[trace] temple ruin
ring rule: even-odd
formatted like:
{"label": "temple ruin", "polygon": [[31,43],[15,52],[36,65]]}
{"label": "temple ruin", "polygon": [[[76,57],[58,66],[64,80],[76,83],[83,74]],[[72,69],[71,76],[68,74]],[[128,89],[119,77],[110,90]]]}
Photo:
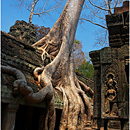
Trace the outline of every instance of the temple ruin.
{"label": "temple ruin", "polygon": [[94,67],[94,94],[93,125],[92,129],[96,130],[100,129],[101,130],[128,130],[129,128],[129,1],[124,1],[123,6],[119,8],[115,8],[115,13],[110,16],[106,16],[107,25],[109,32],[109,47],[106,47],[100,50],[90,52],[89,54],[92,60]]}
{"label": "temple ruin", "polygon": [[[89,97],[91,105],[92,113],[91,112],[92,121],[90,125],[86,124],[86,130],[129,130],[129,6],[129,2],[125,1],[122,7],[115,9],[115,13],[110,16],[106,16],[106,19],[109,32],[109,47],[106,47],[100,50],[93,51],[89,53],[93,63],[94,67],[94,81],[77,74],[78,78],[84,82],[88,86],[93,89],[94,87],[94,94],[90,93],[91,92],[86,93]],[[16,78],[12,75],[5,73],[7,72],[2,72],[1,77],[1,124],[2,130],[43,130],[44,126],[48,100],[46,100],[40,103],[32,103],[26,100],[22,94],[15,88],[13,87],[13,83]],[[26,78],[27,82],[32,88],[35,93],[41,88],[38,87],[38,83],[34,78],[33,74],[33,70],[38,66],[42,66],[41,53],[40,51],[30,45],[36,42],[36,34],[33,26],[30,27],[30,25],[23,21],[16,21],[15,25],[11,26],[9,34],[1,31],[1,42],[2,40],[1,49],[1,64],[5,66],[10,66],[17,69],[22,71]],[[63,105],[63,100],[62,94],[55,90],[55,99],[56,119],[56,123],[55,130],[59,130],[60,119],[62,111]],[[30,33],[27,32],[31,29]]]}

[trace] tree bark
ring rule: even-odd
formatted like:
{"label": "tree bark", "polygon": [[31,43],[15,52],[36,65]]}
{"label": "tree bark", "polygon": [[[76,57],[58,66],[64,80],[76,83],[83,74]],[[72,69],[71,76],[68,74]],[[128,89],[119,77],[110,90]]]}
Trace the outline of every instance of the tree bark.
{"label": "tree bark", "polygon": [[48,34],[43,38],[34,44],[33,46],[37,47],[38,49],[42,51],[42,55],[43,63],[46,55],[52,61],[46,66],[45,67],[42,73],[38,76],[40,80],[39,79],[40,83],[43,87],[51,84],[51,85],[61,92],[62,92],[63,96],[64,105],[60,123],[60,130],[77,130],[82,129],[84,128],[84,124],[85,116],[83,115],[87,115],[87,121],[91,121],[91,110],[89,100],[87,96],[83,90],[82,89],[78,80],[77,80],[74,68],[73,53],[72,49],[73,47],[74,39],[77,26],[80,14],[83,6],[84,0],[68,0],[63,11],[61,15],[52,28]]}

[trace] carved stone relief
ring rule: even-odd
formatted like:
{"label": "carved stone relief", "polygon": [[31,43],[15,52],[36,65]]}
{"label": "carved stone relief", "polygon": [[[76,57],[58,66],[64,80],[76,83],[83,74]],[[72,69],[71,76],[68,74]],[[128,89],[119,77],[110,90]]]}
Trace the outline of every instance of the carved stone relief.
{"label": "carved stone relief", "polygon": [[107,117],[111,116],[112,117],[118,116],[118,112],[117,101],[117,82],[116,82],[114,74],[110,73],[109,74],[108,73],[106,77],[105,90],[105,101],[104,105],[105,115]]}

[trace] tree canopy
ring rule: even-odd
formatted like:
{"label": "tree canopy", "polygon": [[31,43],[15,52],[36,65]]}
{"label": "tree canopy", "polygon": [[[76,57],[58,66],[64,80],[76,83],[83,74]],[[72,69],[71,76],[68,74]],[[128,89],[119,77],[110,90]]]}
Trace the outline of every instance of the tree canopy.
{"label": "tree canopy", "polygon": [[77,72],[88,78],[89,78],[93,79],[94,77],[94,68],[90,60],[89,61],[85,61],[81,64],[80,64],[78,68],[76,68],[76,72]]}

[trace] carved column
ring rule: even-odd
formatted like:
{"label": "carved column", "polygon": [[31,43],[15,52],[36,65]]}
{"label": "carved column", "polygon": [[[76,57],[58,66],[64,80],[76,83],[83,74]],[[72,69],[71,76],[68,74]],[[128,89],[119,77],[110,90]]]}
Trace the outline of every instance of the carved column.
{"label": "carved column", "polygon": [[14,130],[15,126],[15,123],[16,113],[19,106],[18,104],[8,104],[4,110],[3,110],[2,125],[2,130]]}

